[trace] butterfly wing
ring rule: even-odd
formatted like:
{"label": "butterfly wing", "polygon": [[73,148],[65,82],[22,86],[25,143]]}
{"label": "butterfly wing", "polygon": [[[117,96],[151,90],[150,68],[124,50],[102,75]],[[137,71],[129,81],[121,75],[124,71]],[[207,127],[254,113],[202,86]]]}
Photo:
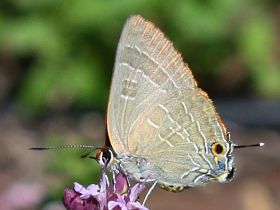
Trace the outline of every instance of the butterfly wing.
{"label": "butterfly wing", "polygon": [[170,90],[191,89],[196,88],[196,84],[191,72],[184,63],[180,54],[174,48],[171,42],[164,37],[163,33],[150,22],[138,15],[129,17],[123,29],[117,51],[111,88],[107,114],[107,123],[110,140],[112,146],[117,153],[122,153],[128,150],[128,141],[134,142],[136,141],[128,138],[130,129],[138,116],[142,113],[144,109],[152,104],[156,101],[170,92]]}
{"label": "butterfly wing", "polygon": [[[107,115],[108,133],[112,147],[118,155],[138,157],[148,162],[142,166],[132,163],[130,158],[122,160],[123,167],[135,178],[143,176],[147,178],[151,177],[159,181],[162,185],[191,186],[200,185],[206,178],[221,176],[227,168],[226,153],[230,150],[226,136],[226,131],[211,101],[206,94],[198,88],[190,70],[184,63],[180,55],[174,48],[171,42],[165,37],[161,31],[150,22],[137,15],[129,18],[124,27],[117,51]],[[221,161],[223,165],[219,165],[218,161],[214,162],[214,157],[211,151],[211,145],[218,142],[226,147]]]}
{"label": "butterfly wing", "polygon": [[[227,141],[224,128],[221,124],[220,120],[211,101],[206,94],[206,93],[197,88],[171,92],[157,100],[155,103],[147,107],[135,121],[129,131],[128,142],[128,147],[131,154],[140,157],[144,157],[150,165],[150,170],[154,177],[158,178],[159,182],[165,185],[182,186],[195,186],[208,182],[209,177],[218,177],[227,172],[228,168],[226,155],[231,149]],[[215,157],[211,150],[213,143],[218,143],[225,146],[223,154],[219,158],[219,163],[214,161]],[[224,167],[220,168],[223,163]]]}

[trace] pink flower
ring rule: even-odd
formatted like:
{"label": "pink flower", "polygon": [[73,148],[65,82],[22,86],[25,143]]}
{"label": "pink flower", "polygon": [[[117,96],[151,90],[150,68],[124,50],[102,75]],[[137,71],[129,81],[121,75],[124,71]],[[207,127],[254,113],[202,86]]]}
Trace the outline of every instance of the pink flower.
{"label": "pink flower", "polygon": [[[148,210],[148,208],[147,208],[142,205],[137,201],[136,201],[139,195],[144,189],[144,185],[138,183],[131,188],[127,195],[123,196],[119,196],[114,200],[109,201],[108,204],[108,209],[111,210],[115,209],[128,210]],[[117,208],[118,207],[120,208]]]}
{"label": "pink flower", "polygon": [[99,209],[99,207],[98,203],[94,198],[82,199],[80,196],[80,194],[71,189],[65,189],[64,191],[63,202],[66,209],[71,210],[95,210]]}
{"label": "pink flower", "polygon": [[69,210],[132,210],[149,210],[137,201],[137,199],[142,191],[145,189],[144,185],[139,183],[135,185],[130,189],[127,179],[123,173],[118,173],[113,181],[114,182],[109,182],[107,175],[103,171],[101,180],[100,185],[92,184],[87,187],[86,188],[78,183],[74,182],[74,190],[70,189],[65,189],[64,192],[63,202],[65,207]]}

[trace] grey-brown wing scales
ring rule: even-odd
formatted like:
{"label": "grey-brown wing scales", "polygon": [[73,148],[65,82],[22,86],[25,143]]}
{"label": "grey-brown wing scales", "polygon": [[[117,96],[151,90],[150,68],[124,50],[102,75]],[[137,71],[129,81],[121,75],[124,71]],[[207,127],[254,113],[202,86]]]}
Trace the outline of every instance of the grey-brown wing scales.
{"label": "grey-brown wing scales", "polygon": [[[148,163],[152,166],[153,176],[158,177],[159,183],[182,186],[189,186],[202,185],[201,180],[206,173],[210,174],[218,168],[217,164],[213,161],[214,157],[211,151],[211,145],[214,143],[220,143],[227,146],[226,132],[216,112],[212,102],[204,92],[197,88],[195,89],[187,89],[179,91],[174,91],[152,104],[143,111],[134,122],[129,131],[128,142],[128,151],[136,156],[146,158]],[[229,147],[225,149],[228,151]]]}
{"label": "grey-brown wing scales", "polygon": [[107,116],[107,125],[112,146],[117,153],[122,153],[127,150],[128,133],[131,126],[139,115],[149,106],[153,104],[162,97],[169,94],[170,90],[191,89],[196,88],[196,84],[191,72],[184,63],[180,54],[174,48],[171,42],[164,36],[162,32],[151,23],[140,16],[136,15],[129,18],[124,27],[118,47],[117,52],[109,101]]}

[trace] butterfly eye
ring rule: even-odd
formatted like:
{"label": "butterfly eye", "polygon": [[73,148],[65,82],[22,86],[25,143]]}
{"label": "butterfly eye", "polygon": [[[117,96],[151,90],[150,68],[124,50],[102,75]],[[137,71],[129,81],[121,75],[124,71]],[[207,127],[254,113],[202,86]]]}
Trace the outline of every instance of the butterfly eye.
{"label": "butterfly eye", "polygon": [[225,151],[225,149],[224,145],[223,145],[219,143],[214,143],[213,145],[212,143],[211,149],[213,154],[217,156],[223,155]]}
{"label": "butterfly eye", "polygon": [[112,157],[112,153],[110,149],[104,149],[102,155],[102,157],[105,163],[106,161],[107,165],[110,161],[111,162]]}
{"label": "butterfly eye", "polygon": [[101,165],[106,167],[111,163],[113,158],[113,154],[111,150],[107,148],[102,148],[97,152],[96,157],[96,158],[100,164]]}

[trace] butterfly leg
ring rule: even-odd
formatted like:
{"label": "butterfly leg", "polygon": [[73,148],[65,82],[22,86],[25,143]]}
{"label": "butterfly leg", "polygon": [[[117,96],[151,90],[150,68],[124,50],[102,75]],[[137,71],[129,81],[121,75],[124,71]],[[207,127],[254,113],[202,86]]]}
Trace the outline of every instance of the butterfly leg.
{"label": "butterfly leg", "polygon": [[145,204],[145,203],[147,200],[152,191],[155,187],[157,183],[157,181],[155,181],[150,188],[147,193],[144,199],[143,204],[144,206]]}

